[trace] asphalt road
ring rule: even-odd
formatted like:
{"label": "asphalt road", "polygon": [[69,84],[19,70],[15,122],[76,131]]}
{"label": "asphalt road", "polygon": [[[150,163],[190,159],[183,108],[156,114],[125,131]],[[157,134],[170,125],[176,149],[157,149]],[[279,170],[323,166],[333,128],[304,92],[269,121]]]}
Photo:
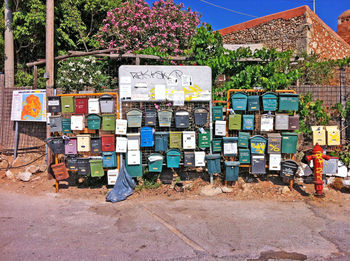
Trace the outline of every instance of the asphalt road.
{"label": "asphalt road", "polygon": [[41,196],[30,196],[0,191],[0,260],[152,260],[270,260],[274,259],[305,260],[350,260],[350,196],[345,202],[316,204],[302,202],[246,201],[221,200],[210,198],[195,200],[154,200],[142,201],[130,200],[115,204],[97,201],[65,199],[58,194],[48,194]]}

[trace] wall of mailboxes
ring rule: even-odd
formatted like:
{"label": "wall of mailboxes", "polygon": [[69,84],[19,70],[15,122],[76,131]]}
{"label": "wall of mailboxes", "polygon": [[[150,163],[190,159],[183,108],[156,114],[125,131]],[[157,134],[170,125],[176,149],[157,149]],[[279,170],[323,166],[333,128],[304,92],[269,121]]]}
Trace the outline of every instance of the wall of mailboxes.
{"label": "wall of mailboxes", "polygon": [[[293,131],[299,130],[299,116],[294,113],[298,111],[299,95],[292,93],[267,93],[260,95],[248,95],[242,92],[236,92],[229,98],[230,108],[228,116],[224,115],[222,106],[213,106],[211,112],[206,107],[198,107],[191,111],[180,109],[174,111],[170,109],[159,110],[148,108],[143,110],[136,108],[131,108],[125,113],[126,119],[116,119],[115,102],[115,97],[106,94],[96,98],[65,96],[56,96],[48,97],[48,111],[54,115],[49,117],[51,132],[57,134],[46,141],[54,154],[65,154],[65,165],[69,171],[77,171],[78,175],[97,177],[103,177],[107,168],[108,185],[114,185],[118,174],[117,167],[117,153],[125,154],[125,162],[127,170],[132,177],[142,176],[143,172],[142,148],[148,148],[155,151],[147,155],[148,172],[161,173],[164,165],[169,168],[190,167],[203,167],[207,165],[209,174],[221,173],[221,158],[225,156],[225,181],[237,181],[240,166],[249,166],[251,174],[266,174],[266,164],[270,171],[279,171],[283,177],[292,177],[297,170],[297,164],[289,158],[297,151],[298,134]],[[314,144],[327,145],[339,145],[340,141],[339,129],[335,126],[314,126],[312,130],[314,134]],[[213,138],[208,128],[210,112],[214,123]],[[189,130],[191,121],[195,124],[196,129]],[[166,130],[177,129],[174,131],[159,131],[159,127]]]}

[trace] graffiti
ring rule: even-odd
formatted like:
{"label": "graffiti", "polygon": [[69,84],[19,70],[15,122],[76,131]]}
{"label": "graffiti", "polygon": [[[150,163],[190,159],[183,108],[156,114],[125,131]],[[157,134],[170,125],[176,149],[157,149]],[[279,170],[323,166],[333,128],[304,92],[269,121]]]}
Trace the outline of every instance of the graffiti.
{"label": "graffiti", "polygon": [[179,70],[174,70],[169,73],[168,73],[161,71],[152,71],[146,70],[144,71],[130,72],[131,75],[133,79],[143,80],[150,79],[172,79],[170,78],[180,79],[183,74],[183,72]]}
{"label": "graffiti", "polygon": [[251,143],[252,148],[256,150],[254,151],[259,154],[264,154],[266,144],[263,142],[259,143]]}
{"label": "graffiti", "polygon": [[280,152],[280,147],[279,149],[278,145],[269,144],[270,150],[271,151],[276,152]]}

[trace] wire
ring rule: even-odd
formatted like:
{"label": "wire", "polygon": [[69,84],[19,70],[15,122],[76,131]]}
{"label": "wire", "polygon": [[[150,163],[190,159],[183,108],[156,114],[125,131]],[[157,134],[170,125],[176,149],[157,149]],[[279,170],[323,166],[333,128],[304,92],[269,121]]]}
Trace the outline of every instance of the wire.
{"label": "wire", "polygon": [[252,15],[237,11],[221,6],[215,4],[204,0],[199,0],[202,2],[213,6],[219,8],[232,12],[238,14],[247,16],[255,18],[259,17],[257,16]]}
{"label": "wire", "polygon": [[33,163],[46,155],[46,153],[39,156],[39,157],[28,163],[18,166],[13,167],[8,161],[8,160],[5,159],[1,157],[0,158],[6,161],[7,161],[8,165],[7,168],[0,168],[0,170],[5,170],[19,168],[27,166]]}

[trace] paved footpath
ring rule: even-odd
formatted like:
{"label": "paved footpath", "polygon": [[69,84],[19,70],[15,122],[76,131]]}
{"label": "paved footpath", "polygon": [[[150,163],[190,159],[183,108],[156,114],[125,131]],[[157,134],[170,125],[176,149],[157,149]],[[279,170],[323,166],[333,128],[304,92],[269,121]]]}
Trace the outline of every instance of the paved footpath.
{"label": "paved footpath", "polygon": [[86,200],[63,199],[59,194],[48,194],[41,196],[30,196],[0,191],[0,260],[158,260],[286,260],[350,260],[350,199],[340,203],[326,203],[319,207],[313,203],[265,201],[238,201],[207,198],[196,200],[150,200],[144,201],[130,200],[116,204]]}

